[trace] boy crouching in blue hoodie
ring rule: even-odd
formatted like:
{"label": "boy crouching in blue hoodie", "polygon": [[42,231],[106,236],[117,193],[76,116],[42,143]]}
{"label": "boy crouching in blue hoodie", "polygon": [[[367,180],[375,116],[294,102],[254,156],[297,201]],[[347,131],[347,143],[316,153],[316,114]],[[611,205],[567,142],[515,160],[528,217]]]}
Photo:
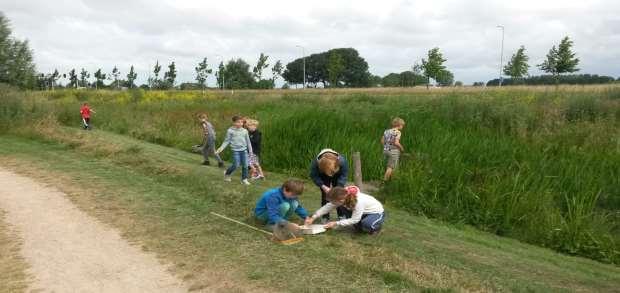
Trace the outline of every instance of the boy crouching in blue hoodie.
{"label": "boy crouching in blue hoodie", "polygon": [[297,214],[300,218],[304,220],[308,217],[308,214],[297,198],[304,192],[304,185],[303,181],[297,180],[288,180],[279,188],[271,189],[265,192],[256,204],[255,213],[256,218],[272,227],[281,222],[286,222],[292,217],[293,213]]}

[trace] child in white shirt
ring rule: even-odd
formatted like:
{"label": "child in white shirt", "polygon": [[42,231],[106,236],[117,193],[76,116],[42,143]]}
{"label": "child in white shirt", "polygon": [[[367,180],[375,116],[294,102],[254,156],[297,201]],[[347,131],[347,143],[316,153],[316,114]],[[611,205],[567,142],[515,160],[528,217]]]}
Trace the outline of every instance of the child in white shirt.
{"label": "child in white shirt", "polygon": [[328,228],[354,226],[358,231],[362,231],[372,235],[379,232],[385,219],[385,214],[383,206],[377,199],[370,195],[361,192],[357,186],[349,186],[345,188],[341,187],[335,187],[330,190],[326,197],[329,202],[319,209],[310,217],[306,218],[305,224],[309,225],[316,219],[336,208],[341,206],[345,208],[348,213],[345,219],[329,222],[324,227]]}

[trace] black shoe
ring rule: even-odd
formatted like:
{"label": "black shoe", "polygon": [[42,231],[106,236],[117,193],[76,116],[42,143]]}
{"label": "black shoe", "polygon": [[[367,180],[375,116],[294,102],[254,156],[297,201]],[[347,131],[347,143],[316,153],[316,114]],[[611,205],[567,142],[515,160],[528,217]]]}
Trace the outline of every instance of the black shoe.
{"label": "black shoe", "polygon": [[201,164],[204,165],[209,166],[210,164],[210,162],[209,161],[205,161]]}
{"label": "black shoe", "polygon": [[224,162],[218,162],[218,167],[220,168],[224,168],[225,166]]}

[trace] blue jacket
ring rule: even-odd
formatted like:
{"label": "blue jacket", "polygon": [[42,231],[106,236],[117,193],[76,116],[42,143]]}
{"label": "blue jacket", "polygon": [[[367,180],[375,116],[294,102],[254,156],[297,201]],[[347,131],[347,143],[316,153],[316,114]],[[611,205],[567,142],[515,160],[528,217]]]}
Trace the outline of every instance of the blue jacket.
{"label": "blue jacket", "polygon": [[[257,203],[255,210],[255,215],[259,215],[266,211],[268,212],[268,217],[269,219],[268,224],[275,224],[282,221],[287,221],[279,213],[279,205],[285,201],[292,205],[293,201],[298,201],[297,197],[293,198],[286,198],[281,187],[268,190],[262,196]],[[308,215],[307,211],[303,207],[300,203],[295,211],[295,212],[300,218],[305,219]]]}
{"label": "blue jacket", "polygon": [[324,184],[327,186],[332,185],[332,187],[339,186],[344,187],[347,181],[348,173],[348,164],[346,158],[338,153],[338,160],[340,168],[338,172],[334,174],[334,176],[330,177],[325,174],[321,173],[319,169],[318,162],[322,154],[322,153],[312,161],[310,169],[310,176],[313,182],[319,187]]}

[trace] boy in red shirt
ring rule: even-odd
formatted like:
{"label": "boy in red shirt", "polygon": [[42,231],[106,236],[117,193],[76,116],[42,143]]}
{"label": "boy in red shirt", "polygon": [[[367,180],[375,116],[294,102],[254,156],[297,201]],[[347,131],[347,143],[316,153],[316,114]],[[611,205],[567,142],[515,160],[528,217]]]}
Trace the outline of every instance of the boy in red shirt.
{"label": "boy in red shirt", "polygon": [[90,113],[96,113],[93,109],[89,108],[88,103],[84,102],[80,110],[80,113],[82,118],[83,126],[84,130],[89,129],[90,131]]}

